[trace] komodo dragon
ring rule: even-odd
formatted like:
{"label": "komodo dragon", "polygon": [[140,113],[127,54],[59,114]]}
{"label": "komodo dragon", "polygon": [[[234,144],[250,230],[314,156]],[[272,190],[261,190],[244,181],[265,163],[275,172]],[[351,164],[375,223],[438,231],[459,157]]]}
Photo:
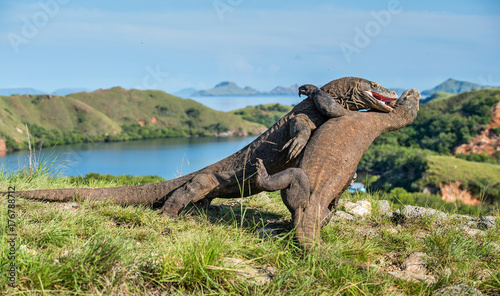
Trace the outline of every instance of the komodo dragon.
{"label": "komodo dragon", "polygon": [[[347,77],[332,81],[324,86],[330,95],[326,97],[308,97],[297,105],[286,115],[250,144],[232,155],[218,162],[190,174],[171,180],[145,185],[102,188],[80,188],[50,189],[16,192],[13,196],[20,196],[32,199],[51,201],[70,201],[76,197],[80,200],[105,200],[110,199],[117,204],[126,205],[135,205],[139,204],[150,205],[154,208],[162,207],[162,214],[176,216],[188,203],[206,199],[208,205],[214,197],[225,198],[232,198],[259,193],[263,190],[255,185],[255,177],[256,169],[254,165],[257,158],[262,159],[270,173],[274,174],[294,165],[299,154],[308,141],[312,131],[325,122],[328,118],[342,116],[348,112],[343,106],[356,110],[368,108],[376,108],[385,112],[390,111],[384,102],[394,101],[397,97],[395,93],[382,87],[378,84],[361,78]],[[306,85],[299,89],[299,94],[310,91]]]}
{"label": "komodo dragon", "polygon": [[[324,223],[328,221],[331,214],[331,209],[337,205],[338,198],[349,186],[361,157],[371,144],[380,134],[399,129],[410,124],[415,120],[419,106],[420,93],[413,88],[403,93],[401,97],[395,102],[394,111],[389,113],[371,112],[350,112],[342,117],[330,119],[317,129],[309,141],[295,167],[287,169],[276,174],[269,176],[264,162],[259,159],[256,165],[258,171],[256,181],[258,187],[270,191],[281,190],[282,199],[291,213],[296,232],[296,237],[298,241],[305,249],[309,249],[319,242],[319,232]],[[327,93],[317,88],[310,96],[328,97]]]}

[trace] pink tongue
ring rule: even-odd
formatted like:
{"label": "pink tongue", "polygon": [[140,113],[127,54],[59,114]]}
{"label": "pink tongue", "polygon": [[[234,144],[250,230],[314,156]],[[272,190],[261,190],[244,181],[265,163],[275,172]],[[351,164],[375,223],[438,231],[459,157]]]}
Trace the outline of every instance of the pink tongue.
{"label": "pink tongue", "polygon": [[396,99],[393,99],[386,97],[374,92],[372,92],[373,97],[374,97],[379,100],[383,102],[389,102],[396,101]]}

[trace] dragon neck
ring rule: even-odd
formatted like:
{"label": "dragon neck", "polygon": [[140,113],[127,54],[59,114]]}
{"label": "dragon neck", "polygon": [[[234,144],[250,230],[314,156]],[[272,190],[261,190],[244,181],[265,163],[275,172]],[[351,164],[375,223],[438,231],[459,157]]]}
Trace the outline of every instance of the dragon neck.
{"label": "dragon neck", "polygon": [[331,94],[332,98],[344,108],[348,110],[357,110],[362,109],[361,106],[362,99],[358,84],[349,83],[349,81],[342,81],[342,83],[339,83],[337,88],[335,88],[335,93]]}

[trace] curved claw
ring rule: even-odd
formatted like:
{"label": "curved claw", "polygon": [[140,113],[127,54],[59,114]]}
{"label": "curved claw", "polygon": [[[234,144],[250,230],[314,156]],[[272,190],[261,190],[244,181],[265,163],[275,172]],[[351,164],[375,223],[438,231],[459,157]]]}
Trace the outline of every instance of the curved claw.
{"label": "curved claw", "polygon": [[289,148],[288,157],[288,159],[292,159],[298,157],[298,156],[304,148],[306,144],[301,138],[297,137],[291,139],[284,145],[282,149],[285,150],[283,149]]}
{"label": "curved claw", "polygon": [[261,184],[263,179],[264,180],[267,179],[269,176],[266,169],[262,159],[258,158],[257,159],[256,158],[257,162],[256,161],[255,166],[257,170],[257,176],[256,181],[257,179],[257,184]]}

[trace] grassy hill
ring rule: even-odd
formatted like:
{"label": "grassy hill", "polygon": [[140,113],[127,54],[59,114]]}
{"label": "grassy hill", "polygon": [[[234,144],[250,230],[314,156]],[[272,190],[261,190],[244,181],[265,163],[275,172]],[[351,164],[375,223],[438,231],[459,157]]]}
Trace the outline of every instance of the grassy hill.
{"label": "grassy hill", "polygon": [[421,106],[417,118],[413,124],[397,131],[381,135],[368,150],[363,157],[358,167],[364,174],[381,176],[373,186],[382,190],[389,191],[395,187],[401,187],[416,192],[421,191],[425,187],[438,187],[440,183],[448,183],[458,181],[476,197],[481,198],[485,197],[491,201],[500,202],[500,165],[496,164],[500,159],[498,153],[492,156],[470,157],[470,158],[492,163],[479,163],[456,158],[452,156],[456,147],[469,141],[481,131],[486,128],[491,119],[491,109],[499,102],[500,90],[494,89],[473,91],[451,96],[443,97]]}
{"label": "grassy hill", "polygon": [[173,96],[160,91],[154,91],[126,90],[118,87],[106,90],[99,90],[89,93],[83,92],[65,96],[43,95],[31,95],[0,97],[0,137],[6,138],[8,148],[15,149],[25,146],[26,138],[26,123],[37,144],[44,141],[44,146],[91,141],[110,141],[160,137],[196,135],[204,136],[215,135],[238,135],[257,134],[266,129],[262,125],[246,121],[235,115],[213,110],[194,101]]}
{"label": "grassy hill", "polygon": [[430,96],[436,93],[440,92],[444,92],[452,94],[457,94],[474,90],[478,90],[492,88],[496,88],[500,87],[500,86],[487,86],[465,81],[459,81],[451,78],[433,88],[428,90],[422,91],[422,96]]}
{"label": "grassy hill", "polygon": [[485,89],[487,90],[472,91],[435,100],[421,106],[416,120],[411,125],[396,131],[382,135],[375,142],[375,144],[386,144],[397,145],[407,147],[417,147],[434,151],[441,154],[452,154],[455,148],[460,145],[467,143],[475,136],[486,127],[491,120],[491,109],[499,102],[500,96],[500,89]]}
{"label": "grassy hill", "polygon": [[279,120],[279,119],[292,110],[293,107],[279,104],[264,104],[266,105],[251,106],[241,109],[231,111],[232,114],[239,116],[248,121],[266,125],[264,126],[269,127]]}

